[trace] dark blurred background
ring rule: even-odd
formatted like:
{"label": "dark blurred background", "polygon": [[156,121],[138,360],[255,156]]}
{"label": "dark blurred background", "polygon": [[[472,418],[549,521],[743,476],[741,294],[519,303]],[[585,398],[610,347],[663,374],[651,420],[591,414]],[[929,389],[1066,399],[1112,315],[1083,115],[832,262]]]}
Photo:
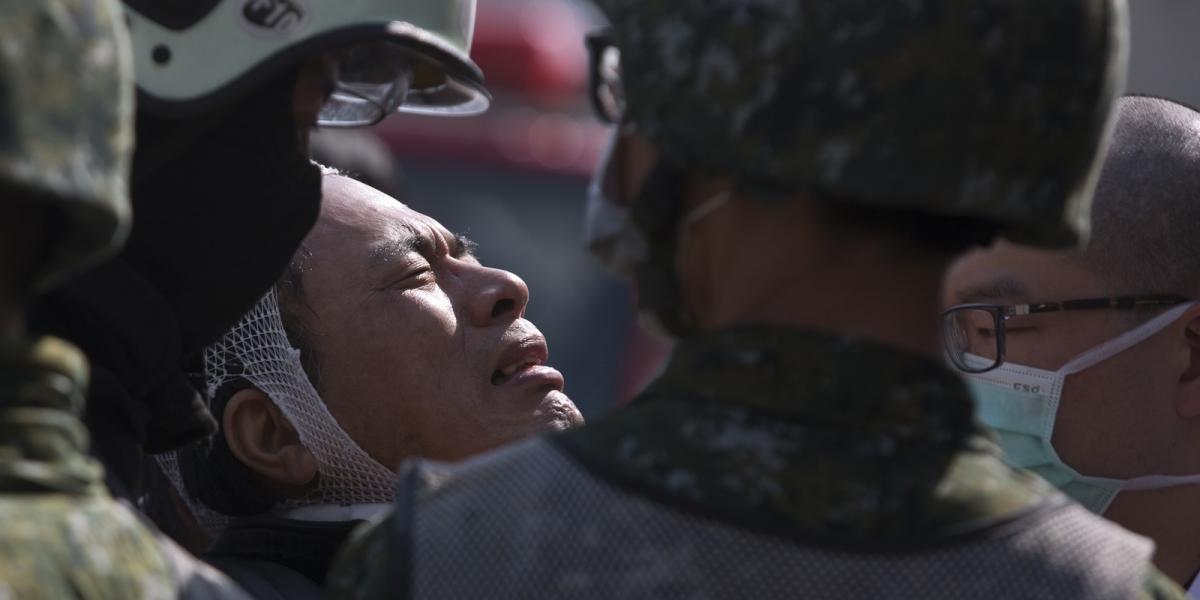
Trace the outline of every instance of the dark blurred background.
{"label": "dark blurred background", "polygon": [[1127,92],[1160,96],[1200,108],[1200,0],[1129,0],[1132,51]]}

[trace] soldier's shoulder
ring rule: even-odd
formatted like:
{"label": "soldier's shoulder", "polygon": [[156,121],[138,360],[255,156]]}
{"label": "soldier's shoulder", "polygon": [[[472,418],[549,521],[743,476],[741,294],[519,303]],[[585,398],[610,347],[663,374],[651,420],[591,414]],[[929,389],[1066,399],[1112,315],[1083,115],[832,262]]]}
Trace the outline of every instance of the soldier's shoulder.
{"label": "soldier's shoulder", "polygon": [[[402,467],[397,486],[395,503],[384,513],[368,521],[354,530],[335,558],[325,582],[329,598],[356,599],[395,598],[398,590],[409,589],[409,555],[413,546],[416,514],[463,514],[481,506],[496,510],[499,503],[519,504],[521,500],[512,497],[517,489],[527,492],[539,482],[551,482],[569,462],[543,438],[533,438],[454,465],[423,460],[411,461]],[[498,486],[502,486],[509,494],[497,494]]]}
{"label": "soldier's shoulder", "polygon": [[15,597],[49,598],[61,597],[113,598],[130,597],[165,597],[170,595],[174,579],[171,568],[159,551],[156,538],[128,508],[104,496],[71,496],[63,494],[0,494],[0,521],[5,523],[0,535],[0,588]]}

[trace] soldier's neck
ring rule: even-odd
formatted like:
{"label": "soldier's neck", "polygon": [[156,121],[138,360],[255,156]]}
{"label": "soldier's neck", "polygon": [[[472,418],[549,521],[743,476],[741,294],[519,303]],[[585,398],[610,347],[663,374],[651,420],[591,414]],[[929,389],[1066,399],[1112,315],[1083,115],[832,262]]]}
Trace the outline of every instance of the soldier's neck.
{"label": "soldier's neck", "polygon": [[768,324],[836,332],[870,339],[934,358],[942,357],[939,330],[939,289],[948,264],[948,260],[892,260],[869,255],[841,262],[833,268],[797,273],[778,279],[756,300],[734,305],[735,309],[714,317],[705,329],[715,329],[741,324]]}

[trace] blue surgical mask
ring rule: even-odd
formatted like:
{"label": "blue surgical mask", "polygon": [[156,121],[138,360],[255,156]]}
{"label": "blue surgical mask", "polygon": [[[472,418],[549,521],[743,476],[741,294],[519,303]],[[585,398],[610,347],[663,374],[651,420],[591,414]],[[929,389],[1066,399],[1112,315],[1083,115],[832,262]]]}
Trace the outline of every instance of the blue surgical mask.
{"label": "blue surgical mask", "polygon": [[[965,376],[975,398],[979,420],[998,433],[1008,464],[1038,474],[1094,513],[1102,514],[1120,491],[1145,490],[1200,483],[1200,475],[1145,475],[1126,480],[1084,475],[1063,462],[1051,444],[1057,414],[1066,377],[1089,368],[1130,348],[1157,333],[1178,319],[1196,303],[1188,303],[1176,307],[1127,332],[1073,358],[1057,371],[1049,371],[1007,362],[992,371]],[[992,362],[968,354],[968,361]]]}

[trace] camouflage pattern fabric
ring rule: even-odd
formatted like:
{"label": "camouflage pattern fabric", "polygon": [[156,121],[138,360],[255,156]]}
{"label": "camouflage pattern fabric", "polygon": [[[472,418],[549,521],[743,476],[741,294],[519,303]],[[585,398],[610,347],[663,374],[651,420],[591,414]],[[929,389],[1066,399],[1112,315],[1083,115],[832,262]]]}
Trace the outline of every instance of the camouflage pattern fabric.
{"label": "camouflage pattern fabric", "polygon": [[[592,472],[632,493],[654,498],[692,514],[754,530],[793,535],[820,546],[876,555],[887,549],[930,545],[1005,521],[1059,496],[1045,481],[1003,465],[995,440],[975,426],[968,392],[957,376],[935,361],[853,338],[764,328],[740,328],[681,342],[664,374],[627,409],[551,439]],[[404,549],[393,541],[403,509],[355,533],[329,578],[333,598],[394,598],[412,577],[398,571],[404,550],[419,564],[420,547]],[[1183,591],[1148,564],[1141,598],[1185,598]],[[868,367],[874,376],[861,377]]]}
{"label": "camouflage pattern fabric", "polygon": [[[764,327],[741,327],[680,342],[666,370],[635,402],[633,408],[560,437],[559,444],[594,469],[629,485],[678,498],[679,502],[756,527],[792,530],[841,548],[911,547],[931,543],[1025,511],[1056,493],[1039,477],[1004,466],[996,439],[976,426],[970,397],[960,378],[938,362],[853,337]],[[1145,586],[1147,598],[1183,598],[1182,591],[1153,568]]]}
{"label": "camouflage pattern fabric", "polygon": [[48,203],[62,210],[62,233],[36,282],[43,291],[79,267],[95,262],[114,252],[125,239],[129,223],[128,177],[133,141],[133,80],[131,50],[121,7],[115,0],[0,0],[0,91],[0,181],[28,193],[38,203]]}
{"label": "camouflage pattern fabric", "polygon": [[874,208],[973,218],[1001,224],[1005,235],[1016,242],[1055,246],[1072,245],[1087,228],[1088,210],[1110,107],[1123,85],[1126,50],[1125,0],[980,0],[920,0],[882,3],[872,0],[596,0],[612,21],[616,46],[620,47],[627,120],[654,143],[667,161],[693,171],[734,175],[744,187],[787,193],[808,192],[820,198]]}
{"label": "camouflage pattern fabric", "polygon": [[215,571],[193,559],[159,533],[148,528],[132,508],[111,498],[104,484],[102,467],[86,453],[88,434],[77,416],[83,405],[87,366],[82,354],[64,342],[46,338],[34,344],[17,344],[0,347],[0,523],[0,598],[61,599],[246,598],[237,587]]}

